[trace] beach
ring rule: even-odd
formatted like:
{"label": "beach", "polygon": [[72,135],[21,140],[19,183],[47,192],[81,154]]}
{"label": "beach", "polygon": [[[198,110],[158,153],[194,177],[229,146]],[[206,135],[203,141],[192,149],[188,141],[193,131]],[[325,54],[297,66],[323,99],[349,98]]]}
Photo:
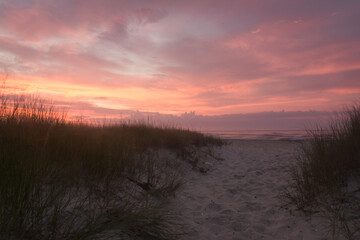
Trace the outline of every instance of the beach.
{"label": "beach", "polygon": [[296,160],[296,155],[301,145],[301,141],[233,140],[229,140],[229,145],[213,148],[213,156],[203,160],[202,164],[209,167],[206,172],[193,171],[189,168],[185,173],[184,178],[185,184],[170,201],[167,208],[178,217],[182,227],[180,239],[186,240],[245,239],[293,240],[332,239],[329,229],[327,219],[319,213],[307,216],[301,211],[296,210],[294,206],[288,205],[280,198],[282,188],[291,180],[289,172]]}

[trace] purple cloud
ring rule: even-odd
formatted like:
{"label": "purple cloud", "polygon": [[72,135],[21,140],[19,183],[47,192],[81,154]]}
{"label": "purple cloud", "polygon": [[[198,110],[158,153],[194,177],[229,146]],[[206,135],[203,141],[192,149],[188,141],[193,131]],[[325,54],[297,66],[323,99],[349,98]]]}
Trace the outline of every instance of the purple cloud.
{"label": "purple cloud", "polygon": [[41,90],[48,89],[73,99],[87,99],[88,107],[100,107],[108,100],[116,111],[118,106],[145,111],[167,113],[180,113],[193,110],[202,114],[211,115],[287,110],[300,111],[315,109],[320,111],[331,110],[336,105],[341,106],[360,94],[359,78],[360,74],[360,30],[357,24],[360,20],[360,1],[314,0],[289,1],[285,0],[263,1],[242,0],[236,1],[128,1],[72,0],[55,1],[7,0],[0,2],[0,63],[6,64],[11,58],[12,77],[21,81],[36,82]]}

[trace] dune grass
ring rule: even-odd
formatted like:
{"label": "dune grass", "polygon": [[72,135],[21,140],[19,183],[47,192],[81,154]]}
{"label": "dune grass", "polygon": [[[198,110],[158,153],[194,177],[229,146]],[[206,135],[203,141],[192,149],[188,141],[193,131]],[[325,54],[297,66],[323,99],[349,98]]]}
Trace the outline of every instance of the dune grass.
{"label": "dune grass", "polygon": [[172,128],[151,126],[144,124],[119,124],[96,126],[84,123],[67,122],[66,115],[56,110],[53,106],[45,104],[39,98],[21,97],[11,100],[1,95],[0,118],[0,235],[2,239],[94,239],[99,236],[137,236],[147,239],[170,239],[176,236],[172,226],[177,223],[172,216],[162,210],[159,204],[163,198],[173,194],[181,184],[181,178],[176,168],[176,163],[166,159],[159,159],[157,155],[148,154],[150,149],[167,149],[180,153],[192,146],[221,145],[220,140],[193,131]]}
{"label": "dune grass", "polygon": [[330,221],[331,225],[331,230],[333,237],[342,234],[348,239],[359,239],[360,223],[360,105],[354,105],[331,121],[329,129],[319,129],[315,131],[310,131],[311,136],[311,140],[303,145],[300,155],[297,162],[292,171],[292,175],[293,181],[287,187],[284,193],[286,198],[299,209],[307,212],[322,211]]}

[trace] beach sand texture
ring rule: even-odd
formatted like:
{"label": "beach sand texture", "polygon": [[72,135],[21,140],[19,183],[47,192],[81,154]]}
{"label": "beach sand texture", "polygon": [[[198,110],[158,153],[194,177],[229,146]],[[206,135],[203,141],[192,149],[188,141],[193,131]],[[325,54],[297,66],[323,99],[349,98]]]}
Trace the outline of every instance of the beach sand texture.
{"label": "beach sand texture", "polygon": [[300,240],[317,240],[333,239],[328,232],[328,222],[324,217],[318,216],[307,217],[301,212],[297,211],[291,206],[284,206],[284,202],[279,199],[280,190],[290,179],[289,172],[291,166],[294,162],[297,151],[300,146],[300,142],[282,141],[246,141],[232,140],[230,144],[214,150],[216,154],[225,160],[221,161],[210,160],[206,163],[212,167],[205,175],[195,171],[187,171],[185,178],[186,182],[169,204],[169,210],[179,215],[179,218],[184,225],[183,230],[186,233],[179,238],[186,240],[239,239]]}

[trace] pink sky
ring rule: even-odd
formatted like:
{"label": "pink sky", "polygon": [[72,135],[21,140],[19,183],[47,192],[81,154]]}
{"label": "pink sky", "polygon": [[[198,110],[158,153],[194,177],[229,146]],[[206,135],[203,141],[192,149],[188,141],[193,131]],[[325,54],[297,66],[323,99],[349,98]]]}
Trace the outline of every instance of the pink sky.
{"label": "pink sky", "polygon": [[360,97],[360,0],[302,0],[294,1],[282,0],[196,1],[76,0],[0,0],[0,66],[8,75],[7,92],[36,93],[45,96],[62,105],[69,105],[80,114],[89,116],[118,114],[119,110],[181,115],[181,113],[193,111],[202,115],[244,114],[275,111],[334,111]]}

